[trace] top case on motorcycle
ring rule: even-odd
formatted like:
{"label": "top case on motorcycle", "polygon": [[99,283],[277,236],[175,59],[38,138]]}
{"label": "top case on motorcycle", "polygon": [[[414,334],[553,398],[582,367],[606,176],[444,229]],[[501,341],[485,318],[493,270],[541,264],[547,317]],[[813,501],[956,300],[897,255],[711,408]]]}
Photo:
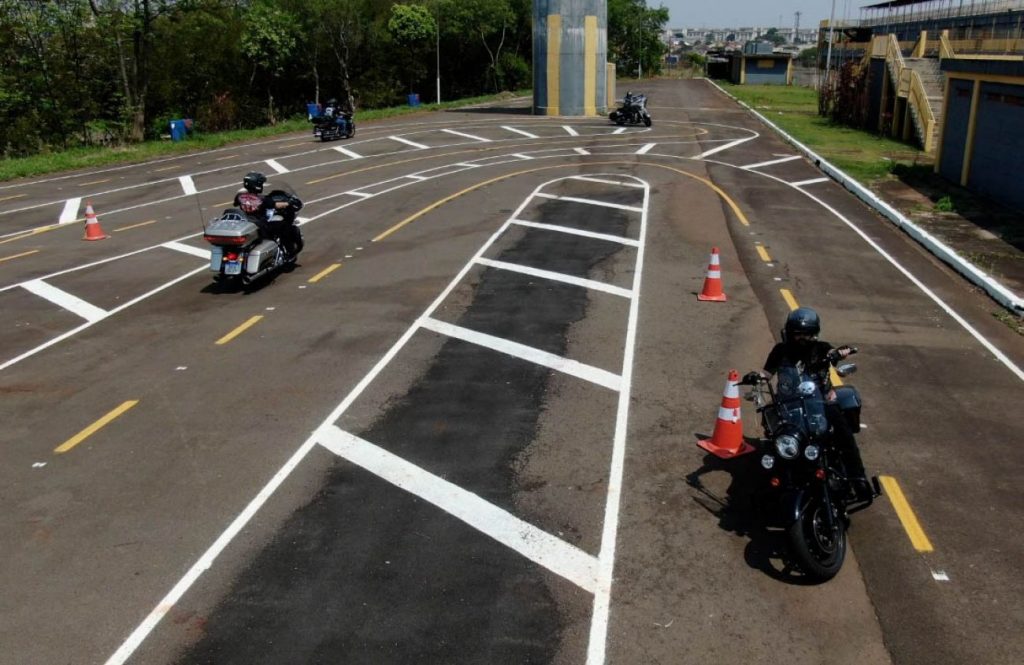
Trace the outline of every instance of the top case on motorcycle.
{"label": "top case on motorcycle", "polygon": [[860,430],[860,415],[862,402],[859,393],[854,386],[843,386],[835,387],[836,401],[845,418],[852,432],[857,434]]}

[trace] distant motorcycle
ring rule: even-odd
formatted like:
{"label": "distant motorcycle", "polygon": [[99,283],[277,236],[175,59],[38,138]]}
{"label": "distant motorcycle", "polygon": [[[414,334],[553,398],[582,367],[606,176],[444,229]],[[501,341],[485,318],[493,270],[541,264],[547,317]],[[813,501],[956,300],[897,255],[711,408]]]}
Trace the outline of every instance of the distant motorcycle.
{"label": "distant motorcycle", "polygon": [[[774,526],[786,528],[791,552],[801,570],[812,580],[827,581],[840,571],[847,549],[847,529],[850,515],[871,505],[873,498],[881,493],[877,478],[871,478],[874,496],[857,498],[828,421],[821,386],[804,367],[782,366],[777,373],[775,389],[760,373],[750,372],[738,383],[754,387],[747,398],[755,404],[761,416],[763,431],[761,467],[769,477],[766,490],[771,499],[761,504],[775,509]],[[840,413],[853,433],[860,432],[860,395],[853,386],[839,386],[834,389]],[[841,377],[853,373],[857,368],[852,363],[838,366],[836,370]]]}
{"label": "distant motorcycle", "polygon": [[324,142],[331,140],[343,138],[351,138],[355,133],[355,122],[351,113],[339,111],[337,113],[317,116],[312,119],[314,125],[313,130],[314,138],[318,138]]}
{"label": "distant motorcycle", "polygon": [[631,92],[627,92],[624,98],[622,106],[618,110],[614,111],[609,115],[609,119],[619,125],[624,125],[627,123],[635,125],[642,123],[649,128],[652,124],[652,119],[646,107],[647,101],[647,96],[641,93],[635,95]]}
{"label": "distant motorcycle", "polygon": [[[230,282],[237,281],[247,285],[275,270],[295,265],[299,253],[304,245],[299,227],[295,226],[295,214],[302,204],[289,190],[278,188],[265,195],[269,205],[262,214],[267,218],[259,219],[258,213],[250,214],[239,208],[228,208],[204,227],[204,238],[211,246],[210,269],[216,281]],[[290,233],[294,247],[294,253],[289,252],[281,239],[282,233]],[[278,201],[287,204],[282,210],[275,207]]]}

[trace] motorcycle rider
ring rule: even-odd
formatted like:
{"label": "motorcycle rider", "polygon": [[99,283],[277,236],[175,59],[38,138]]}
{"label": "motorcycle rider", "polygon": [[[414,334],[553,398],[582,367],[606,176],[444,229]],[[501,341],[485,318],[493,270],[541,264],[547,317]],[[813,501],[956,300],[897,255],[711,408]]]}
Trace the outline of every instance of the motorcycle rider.
{"label": "motorcycle rider", "polygon": [[782,333],[782,342],[775,345],[766,359],[761,376],[767,378],[776,373],[781,366],[794,366],[798,363],[802,363],[806,371],[814,377],[826,399],[826,415],[858,499],[868,499],[874,494],[867,477],[856,441],[845,417],[839,407],[831,381],[830,368],[854,351],[848,345],[834,348],[828,342],[818,339],[822,321],[814,309],[807,307],[799,307],[788,314]]}
{"label": "motorcycle rider", "polygon": [[285,251],[290,257],[294,257],[302,248],[301,236],[294,224],[296,214],[304,205],[299,198],[281,190],[275,190],[267,194],[262,194],[267,178],[260,172],[251,172],[244,175],[242,188],[237,192],[233,204],[251,217],[265,237],[279,239]]}

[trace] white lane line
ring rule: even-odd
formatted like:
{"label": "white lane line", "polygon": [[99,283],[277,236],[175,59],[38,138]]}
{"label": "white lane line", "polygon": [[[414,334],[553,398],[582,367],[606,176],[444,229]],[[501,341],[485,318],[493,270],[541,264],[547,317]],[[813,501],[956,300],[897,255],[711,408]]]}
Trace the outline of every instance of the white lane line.
{"label": "white lane line", "polygon": [[511,132],[520,134],[528,138],[536,139],[540,137],[539,136],[523,130],[509,126],[501,126],[501,128]]}
{"label": "white lane line", "polygon": [[589,151],[583,148],[579,147],[573,149],[578,154],[586,156],[591,154]]}
{"label": "white lane line", "polygon": [[627,131],[628,128],[624,127],[620,127],[613,131],[612,134],[618,135],[623,133]]}
{"label": "white lane line", "polygon": [[538,192],[535,196],[543,198],[587,204],[626,210],[636,212],[643,212],[643,207],[633,206],[585,198],[566,196],[562,196]]}
{"label": "white lane line", "polygon": [[741,168],[748,170],[754,169],[801,159],[801,155],[792,155],[781,158],[757,163],[743,166]]}
{"label": "white lane line", "polygon": [[617,536],[623,479],[635,342],[637,334],[638,312],[641,290],[641,280],[644,268],[645,245],[650,194],[649,184],[641,180],[645,184],[643,212],[641,219],[640,242],[635,267],[632,291],[634,295],[631,301],[624,351],[611,465],[608,478],[608,487],[599,561],[599,572],[597,589],[595,593],[587,656],[587,665],[601,665],[605,663],[611,592],[613,581]]}
{"label": "white lane line", "polygon": [[347,194],[361,198],[362,199],[371,198],[375,195],[353,190],[349,191],[343,193]]}
{"label": "white lane line", "polygon": [[505,339],[482,333],[424,316],[418,322],[422,328],[486,348],[579,378],[615,391],[619,391],[620,377],[605,370],[598,368]]}
{"label": "white lane line", "polygon": [[416,181],[424,181],[430,179],[430,178],[417,174],[409,174],[403,177]]}
{"label": "white lane line", "polygon": [[644,145],[635,152],[635,154],[642,155],[647,153],[656,146],[656,143],[649,143]]}
{"label": "white lane line", "polygon": [[189,245],[176,241],[170,241],[162,244],[163,247],[185,253],[206,259],[210,259],[211,251]]}
{"label": "white lane line", "polygon": [[567,125],[563,125],[562,128],[571,136],[579,136],[578,132],[572,127]]}
{"label": "white lane line", "polygon": [[806,185],[827,182],[831,179],[823,176],[819,178],[815,178],[802,181],[788,183],[795,187],[800,187]]}
{"label": "white lane line", "polygon": [[631,298],[632,294],[629,290],[602,282],[577,277],[563,273],[545,270],[508,262],[480,258],[477,262],[483,266],[510,271],[599,291],[626,298]]}
{"label": "white lane line", "polygon": [[320,429],[317,435],[320,444],[335,454],[361,467],[400,488],[434,505],[525,557],[591,592],[596,589],[597,559],[571,544],[528,523],[472,493],[429,472],[365,440],[331,425]]}
{"label": "white lane line", "polygon": [[81,317],[91,324],[108,316],[108,312],[69,293],[38,279],[23,283],[22,287],[30,292],[51,302]]}
{"label": "white lane line", "polygon": [[197,190],[191,176],[182,176],[178,178],[185,195],[193,195],[197,193]]}
{"label": "white lane line", "polygon": [[388,138],[396,141],[410,146],[419,149],[428,149],[428,146],[406,139],[402,137],[392,135],[387,137]]}
{"label": "white lane line", "polygon": [[76,220],[82,199],[80,198],[73,198],[67,200],[58,221],[59,224],[65,224],[70,223]]}
{"label": "white lane line", "polygon": [[332,149],[353,159],[360,159],[364,157],[362,155],[351,150],[343,147],[335,147]]}
{"label": "white lane line", "polygon": [[443,132],[481,142],[494,142],[490,139],[450,129],[442,129]]}
{"label": "white lane line", "polygon": [[725,150],[729,149],[758,137],[760,135],[755,133],[755,135],[731,141],[725,144],[704,152],[692,158],[693,159],[701,159]]}
{"label": "white lane line", "polygon": [[575,228],[558,225],[549,224],[517,219],[510,220],[514,224],[575,235],[614,242],[635,247],[639,245],[638,241],[625,237],[618,236],[593,232]]}
{"label": "white lane line", "polygon": [[535,159],[534,157],[520,153],[515,153],[510,156],[515,157],[525,161],[526,160],[531,160]]}
{"label": "white lane line", "polygon": [[273,159],[269,159],[264,162],[273,169],[279,174],[288,173],[288,169],[281,165],[280,163]]}
{"label": "white lane line", "polygon": [[606,184],[637,188],[643,188],[643,185],[604,178],[598,178],[587,176],[578,175],[576,176],[570,176],[570,179]]}

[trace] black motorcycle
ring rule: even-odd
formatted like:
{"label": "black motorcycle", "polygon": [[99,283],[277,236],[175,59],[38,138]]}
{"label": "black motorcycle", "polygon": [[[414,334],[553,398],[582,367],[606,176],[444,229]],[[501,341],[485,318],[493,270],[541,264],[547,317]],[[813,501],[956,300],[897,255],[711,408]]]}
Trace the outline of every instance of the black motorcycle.
{"label": "black motorcycle", "polygon": [[619,125],[624,125],[627,123],[635,125],[642,123],[649,128],[652,124],[652,119],[646,107],[647,101],[647,96],[641,93],[635,95],[628,91],[619,110],[614,111],[609,115],[609,119]]}
{"label": "black motorcycle", "polygon": [[[791,552],[799,568],[812,580],[826,582],[838,573],[845,559],[849,516],[868,507],[881,492],[877,477],[871,479],[873,495],[859,498],[854,489],[856,479],[849,476],[826,413],[826,404],[820,384],[803,365],[779,367],[775,387],[757,372],[748,373],[739,384],[753,386],[746,398],[755,404],[760,415],[765,437],[761,442],[761,466],[768,475],[767,500],[758,504],[774,509],[768,525],[786,529]],[[859,432],[861,403],[858,391],[854,387],[845,385],[834,388],[839,411],[853,433]],[[835,368],[840,377],[857,371],[851,362]]]}
{"label": "black motorcycle", "polygon": [[351,138],[355,133],[355,122],[352,114],[344,111],[339,111],[332,114],[322,115],[312,118],[314,138],[318,138],[324,142],[331,140],[343,138]]}

